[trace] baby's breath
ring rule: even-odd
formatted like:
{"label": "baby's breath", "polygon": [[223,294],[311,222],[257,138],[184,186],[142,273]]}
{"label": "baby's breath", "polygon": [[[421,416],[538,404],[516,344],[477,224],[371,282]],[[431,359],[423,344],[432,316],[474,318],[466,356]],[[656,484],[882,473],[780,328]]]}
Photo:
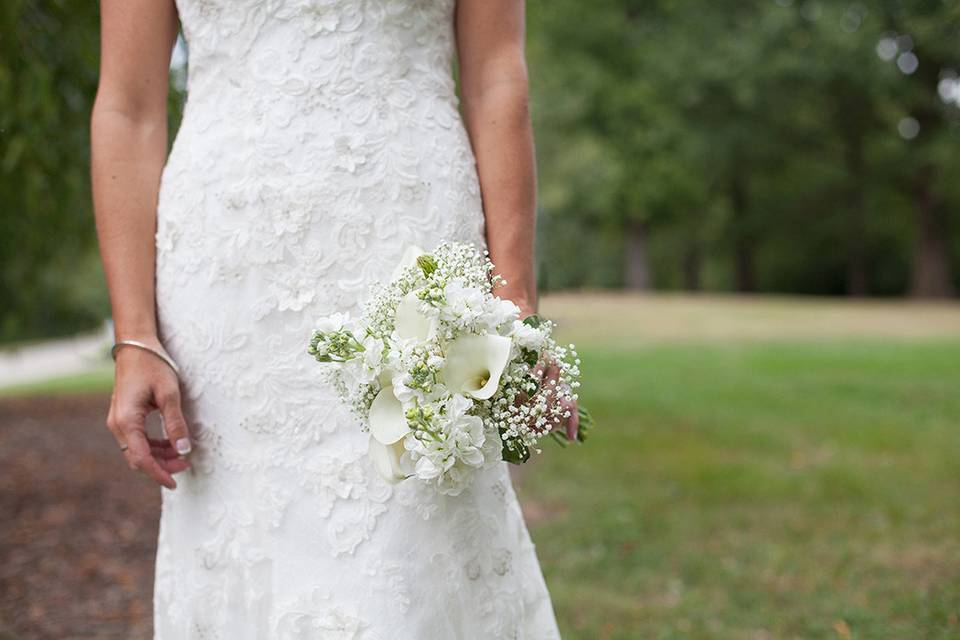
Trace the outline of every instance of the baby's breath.
{"label": "baby's breath", "polygon": [[[549,435],[564,439],[562,426],[570,420],[569,402],[577,399],[581,363],[573,346],[561,346],[552,338],[554,323],[533,318],[520,322],[518,308],[495,297],[494,289],[506,283],[496,273],[487,253],[467,244],[444,243],[428,254],[422,254],[392,280],[374,287],[359,317],[348,324],[325,319],[332,330],[314,332],[307,352],[328,368],[328,377],[334,390],[368,430],[371,406],[380,392],[393,393],[402,405],[403,416],[410,429],[401,461],[410,474],[434,485],[441,492],[456,495],[468,484],[472,472],[503,460],[519,464],[540,451],[539,441]],[[510,338],[510,355],[493,396],[483,400],[472,397],[467,389],[447,388],[447,351],[459,338],[472,335]],[[413,337],[403,335],[397,320],[398,306],[411,292],[420,303],[418,310],[430,331]],[[543,372],[548,365],[559,371],[555,381],[545,382]]]}

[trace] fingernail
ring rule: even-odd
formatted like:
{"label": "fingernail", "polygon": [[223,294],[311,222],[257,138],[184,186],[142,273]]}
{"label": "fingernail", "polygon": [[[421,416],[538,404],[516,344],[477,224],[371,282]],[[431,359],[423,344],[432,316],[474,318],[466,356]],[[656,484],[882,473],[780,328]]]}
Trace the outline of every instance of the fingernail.
{"label": "fingernail", "polygon": [[191,443],[189,438],[181,438],[176,441],[174,446],[176,450],[180,455],[184,455],[188,454],[191,450]]}

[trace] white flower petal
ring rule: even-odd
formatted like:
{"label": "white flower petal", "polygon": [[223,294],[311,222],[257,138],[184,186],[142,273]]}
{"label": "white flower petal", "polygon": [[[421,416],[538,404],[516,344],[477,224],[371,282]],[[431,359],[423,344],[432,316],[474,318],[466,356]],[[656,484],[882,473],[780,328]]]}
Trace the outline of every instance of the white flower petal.
{"label": "white flower petal", "polygon": [[351,319],[350,314],[340,313],[335,313],[321,318],[315,324],[315,329],[320,332],[327,333],[335,332],[345,328],[350,329]]}
{"label": "white flower petal", "polygon": [[392,384],[392,379],[397,375],[396,371],[386,368],[381,371],[381,373],[377,376],[377,380],[381,388],[388,387]]}
{"label": "white flower petal", "polygon": [[500,299],[499,297],[495,297],[487,301],[484,318],[490,331],[494,331],[503,324],[517,320],[519,317],[520,311],[516,304],[509,300]]}
{"label": "white flower petal", "polygon": [[488,399],[495,394],[499,386],[500,378],[509,360],[511,349],[511,338],[495,335],[485,335],[481,336],[469,335],[459,338],[449,345],[446,355],[446,364],[441,374],[446,385],[453,390],[460,391],[480,400]]}
{"label": "white flower petal", "polygon": [[519,346],[538,352],[543,348],[543,345],[547,338],[547,333],[541,328],[535,328],[526,324],[519,320],[514,320],[510,335]]}
{"label": "white flower petal", "polygon": [[393,273],[391,279],[394,280],[398,278],[406,268],[413,266],[416,262],[418,258],[426,253],[423,249],[415,245],[408,246]]}
{"label": "white flower petal", "polygon": [[369,413],[370,430],[372,437],[385,445],[390,445],[398,441],[406,435],[410,430],[406,420],[402,404],[395,395],[392,387],[388,386],[381,389],[371,405]]}
{"label": "white flower petal", "polygon": [[397,306],[395,321],[395,330],[398,337],[403,340],[416,340],[421,341],[429,339],[436,331],[436,320],[420,313],[419,308],[420,302],[415,293],[411,292],[406,295]]}
{"label": "white flower petal", "polygon": [[436,465],[434,461],[427,457],[421,457],[417,462],[415,466],[415,473],[417,477],[423,480],[432,480],[441,474],[442,470]]}
{"label": "white flower petal", "polygon": [[371,436],[369,444],[368,454],[374,467],[380,476],[390,483],[396,483],[406,478],[402,470],[400,458],[404,452],[403,442],[399,441],[389,445],[383,444]]}

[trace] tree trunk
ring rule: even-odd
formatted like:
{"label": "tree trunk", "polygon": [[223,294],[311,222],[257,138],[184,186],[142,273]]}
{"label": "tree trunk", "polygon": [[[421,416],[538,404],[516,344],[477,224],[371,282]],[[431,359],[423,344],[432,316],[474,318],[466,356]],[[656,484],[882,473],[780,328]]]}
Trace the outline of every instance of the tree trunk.
{"label": "tree trunk", "polygon": [[946,226],[943,208],[935,192],[936,169],[930,164],[919,169],[913,192],[916,233],[913,254],[910,295],[914,297],[929,298],[941,298],[952,297],[955,293],[951,275],[949,254],[946,242]]}
{"label": "tree trunk", "polygon": [[[916,73],[907,76],[903,79],[922,91],[914,93],[916,97],[909,113],[919,122],[920,137],[913,142],[916,157],[927,159],[916,163],[917,169],[912,183],[908,188],[914,207],[915,240],[913,250],[911,281],[909,293],[913,297],[936,298],[955,296],[947,239],[947,217],[946,206],[935,191],[939,168],[930,158],[934,157],[929,144],[948,133],[947,120],[941,112],[937,92],[941,70],[949,67],[949,59],[925,47],[922,38],[914,46],[914,52],[923,62]],[[881,14],[892,31],[905,32],[900,23],[901,12],[894,9],[895,3],[880,4],[886,10]]]}
{"label": "tree trunk", "polygon": [[748,221],[748,198],[747,189],[743,178],[739,173],[735,173],[730,184],[730,194],[733,224],[734,242],[734,274],[736,290],[740,292],[752,292],[756,290],[755,277],[754,252],[753,234]]}
{"label": "tree trunk", "polygon": [[625,247],[625,288],[636,290],[648,290],[650,286],[650,278],[649,261],[646,246],[646,226],[640,222],[631,222],[626,230]]}
{"label": "tree trunk", "polygon": [[849,207],[846,234],[847,257],[846,272],[846,293],[851,296],[864,296],[868,294],[868,278],[866,260],[866,233],[868,212],[867,211],[866,184],[862,134],[856,127],[848,126],[846,140],[846,162],[851,182],[848,206]]}
{"label": "tree trunk", "polygon": [[869,291],[868,278],[866,264],[866,256],[864,232],[865,221],[862,209],[853,209],[851,213],[850,227],[847,240],[848,250],[846,270],[846,289],[849,296],[863,297],[867,295]]}
{"label": "tree trunk", "polygon": [[688,291],[700,291],[701,287],[701,276],[702,256],[698,240],[696,236],[695,232],[691,232],[691,236],[688,241],[682,264],[682,269],[684,288]]}

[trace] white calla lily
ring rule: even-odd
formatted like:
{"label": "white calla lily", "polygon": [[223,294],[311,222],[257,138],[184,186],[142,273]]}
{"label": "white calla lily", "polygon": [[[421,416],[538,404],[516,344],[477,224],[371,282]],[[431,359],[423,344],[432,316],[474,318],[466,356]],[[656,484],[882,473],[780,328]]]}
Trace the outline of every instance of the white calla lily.
{"label": "white calla lily", "polygon": [[405,450],[402,439],[387,446],[371,436],[369,444],[368,454],[375,469],[382,478],[388,482],[393,483],[399,482],[407,477],[401,466],[401,457]]}
{"label": "white calla lily", "polygon": [[379,392],[371,404],[369,415],[370,432],[373,438],[385,445],[391,445],[402,439],[410,430],[406,420],[402,403],[395,396],[392,386],[385,386]]}
{"label": "white calla lily", "polygon": [[392,369],[384,368],[381,372],[376,378],[381,388],[388,387],[392,384],[392,380],[395,375],[398,375]]}
{"label": "white calla lily", "polygon": [[426,253],[423,249],[415,245],[410,245],[405,250],[401,258],[392,275],[392,280],[396,280],[402,273],[405,269],[414,265],[419,257]]}
{"label": "white calla lily", "polygon": [[397,336],[402,340],[414,340],[423,341],[431,338],[436,333],[436,319],[428,317],[419,311],[420,300],[415,293],[410,292],[400,302],[397,307],[394,326]]}
{"label": "white calla lily", "polygon": [[464,393],[480,400],[488,399],[494,395],[499,387],[500,379],[509,360],[511,349],[511,338],[497,335],[469,335],[460,337],[449,345],[446,354],[446,364],[441,373],[444,382],[449,389]]}

